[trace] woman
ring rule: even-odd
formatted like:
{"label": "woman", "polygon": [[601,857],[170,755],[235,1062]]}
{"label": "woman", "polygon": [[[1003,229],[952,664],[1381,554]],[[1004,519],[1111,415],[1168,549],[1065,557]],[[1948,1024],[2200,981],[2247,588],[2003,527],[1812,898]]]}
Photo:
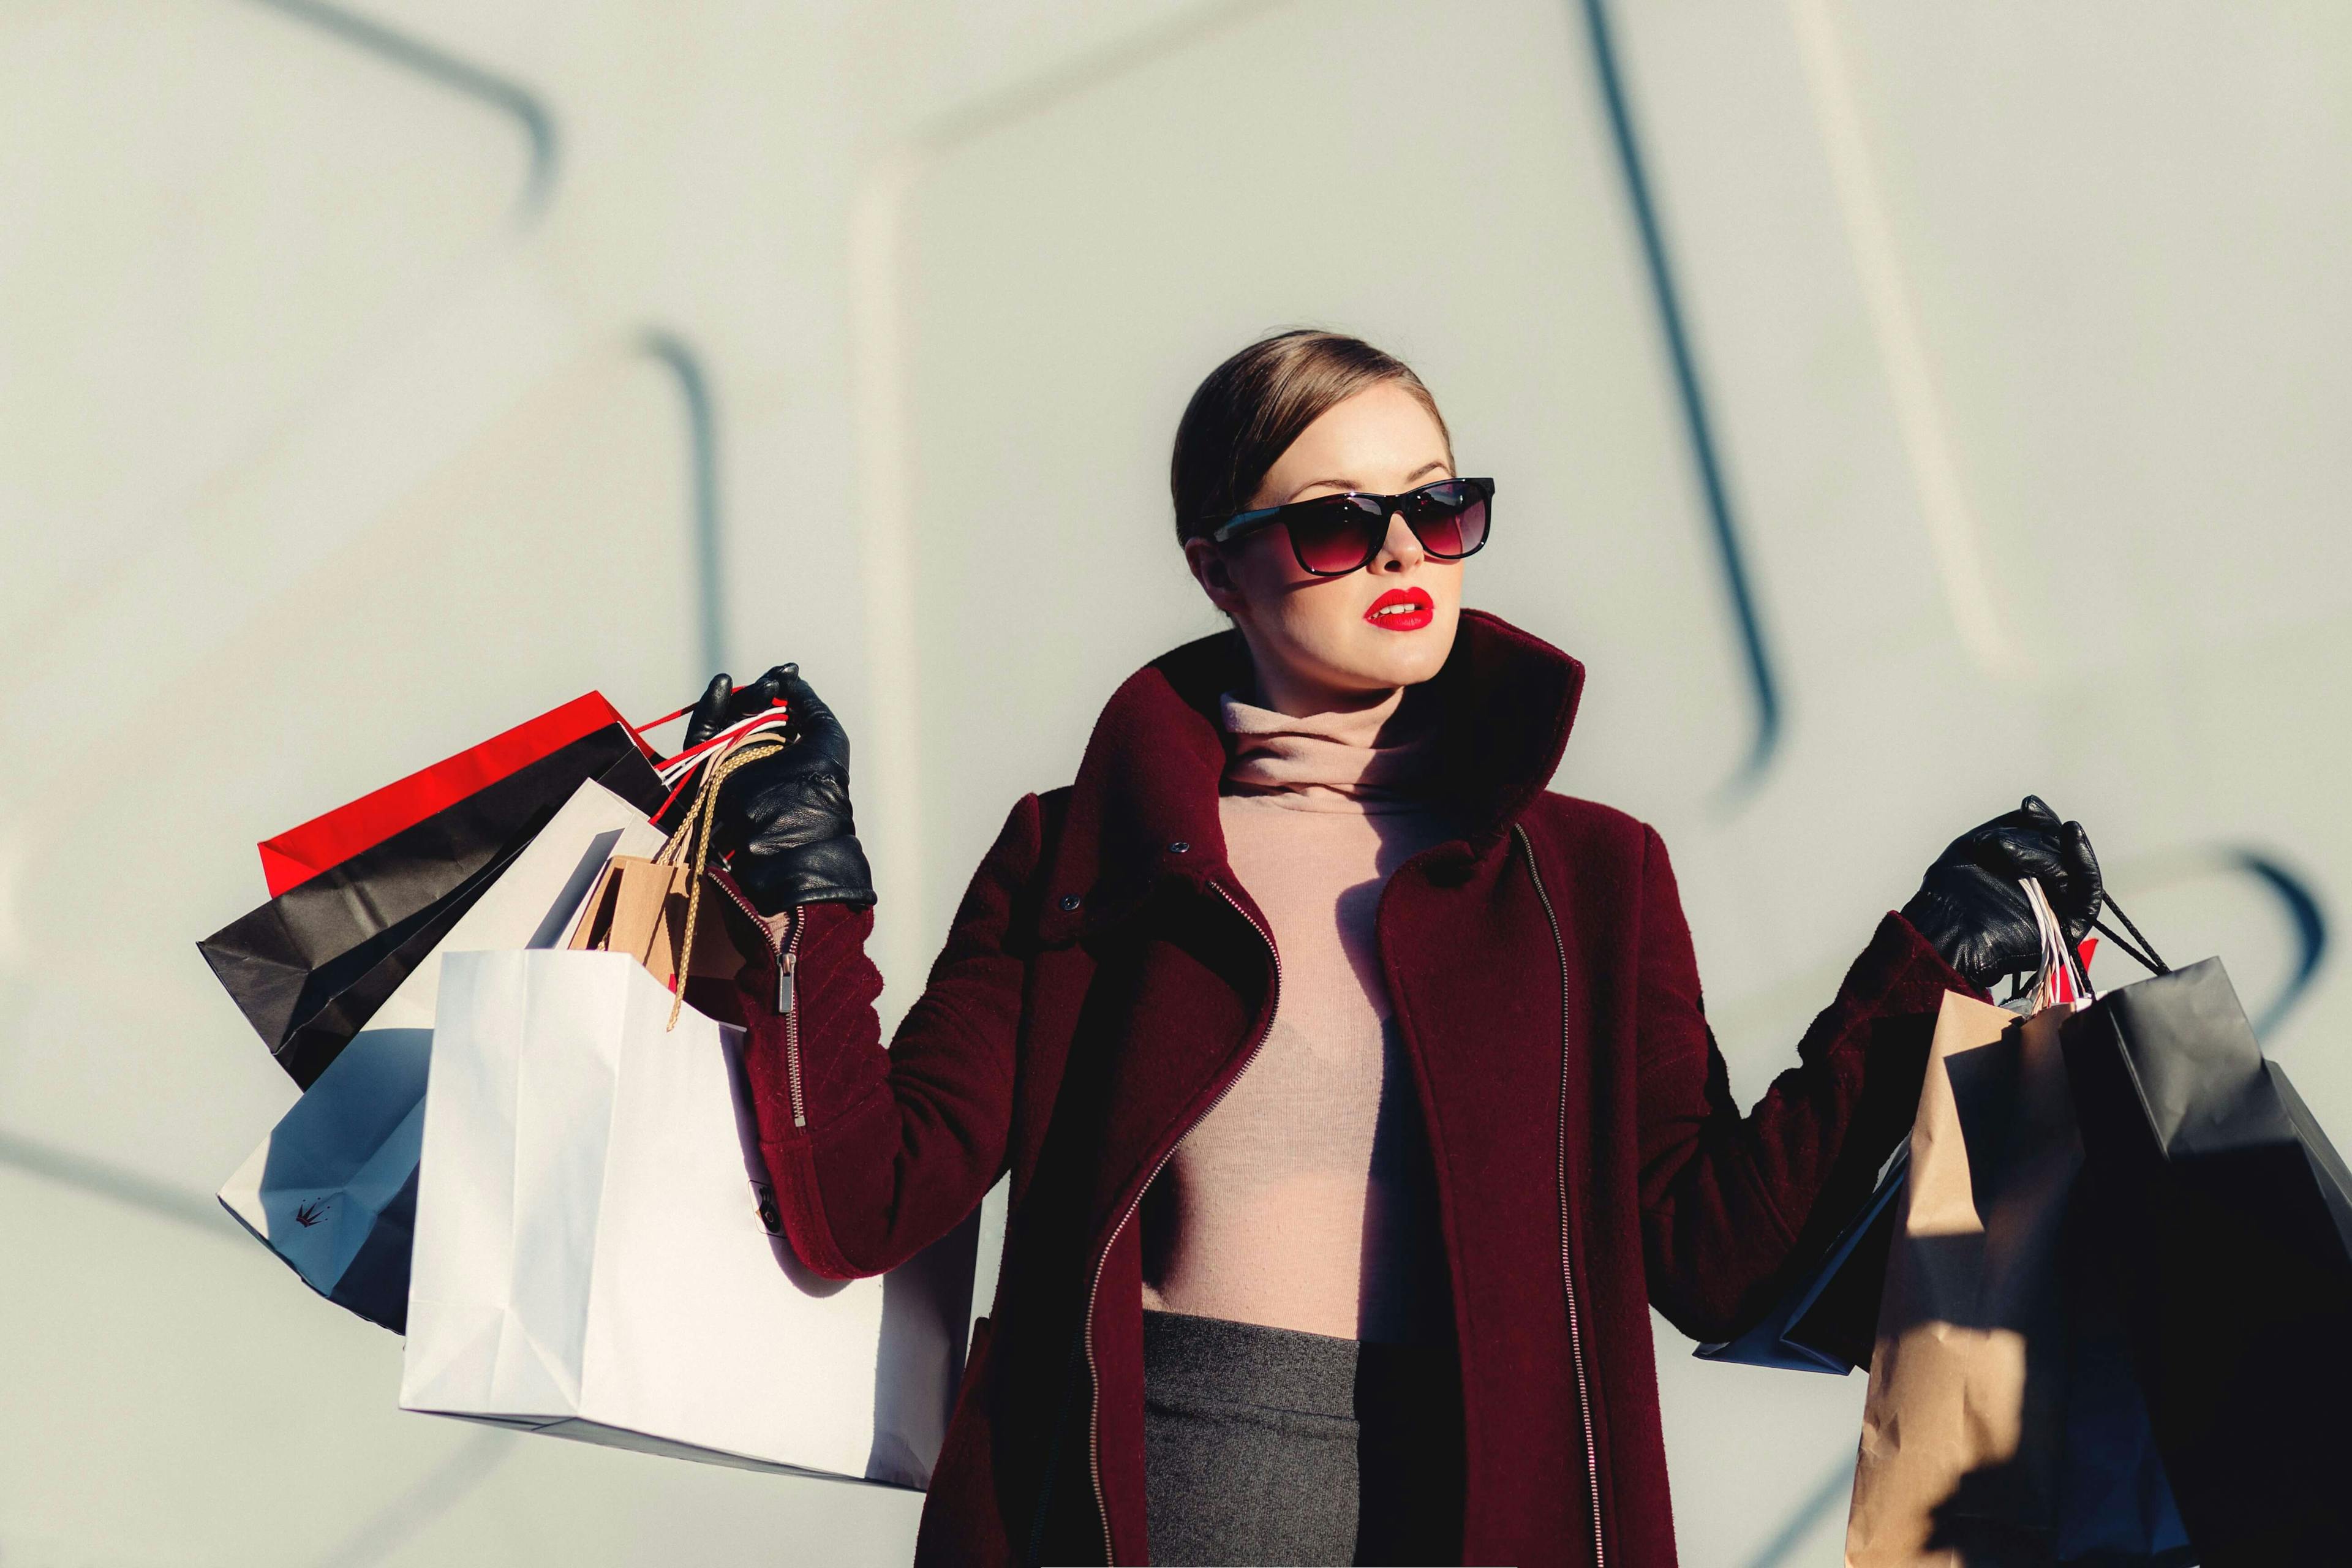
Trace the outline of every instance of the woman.
{"label": "woman", "polygon": [[1008,1170],[1013,1198],[997,1299],[977,1336],[920,1527],[919,1562],[1433,1562],[1664,1564],[1675,1560],[1647,1307],[1698,1340],[1731,1337],[1856,1204],[1910,1121],[1939,998],[2038,964],[2041,945],[2016,877],[2040,875],[2077,937],[2101,898],[2088,841],[2036,801],[1955,841],[1901,914],[1887,914],[1767,1097],[1743,1119],[1729,1098],[1663,844],[1649,827],[1608,807],[1549,793],[1584,679],[1578,662],[1494,616],[1460,608],[1465,561],[1486,541],[1492,484],[1455,473],[1449,436],[1429,392],[1406,366],[1355,339],[1293,331],[1251,345],[1208,376],[1180,423],[1171,470],[1177,531],[1193,577],[1233,629],[1175,649],[1127,679],[1104,709],[1072,784],[1017,801],[958,910],[945,949],[886,1053],[872,1006],[880,980],[863,951],[875,895],[849,811],[847,737],[789,664],[738,694],[720,676],[698,709],[694,737],[784,696],[800,739],[728,782],[719,806],[732,878],[777,933],[782,957],[740,982],[764,1152],[798,1256],[834,1278],[886,1271],[954,1226]]}

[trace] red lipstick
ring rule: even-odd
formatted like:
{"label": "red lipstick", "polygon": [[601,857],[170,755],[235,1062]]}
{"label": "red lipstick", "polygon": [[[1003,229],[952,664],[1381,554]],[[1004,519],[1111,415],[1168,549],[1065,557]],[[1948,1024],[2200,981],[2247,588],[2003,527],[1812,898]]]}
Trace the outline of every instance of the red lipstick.
{"label": "red lipstick", "polygon": [[1364,618],[1373,626],[1391,631],[1412,631],[1428,626],[1433,619],[1433,603],[1427,592],[1418,587],[1388,590],[1378,597],[1367,609]]}

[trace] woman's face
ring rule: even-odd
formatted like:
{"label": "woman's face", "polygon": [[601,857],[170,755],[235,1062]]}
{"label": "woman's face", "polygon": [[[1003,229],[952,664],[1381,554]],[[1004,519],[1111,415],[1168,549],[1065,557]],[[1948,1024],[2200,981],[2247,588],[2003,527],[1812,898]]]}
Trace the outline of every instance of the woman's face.
{"label": "woman's face", "polygon": [[[1385,542],[1369,566],[1342,577],[1316,576],[1298,565],[1284,527],[1261,528],[1222,548],[1200,538],[1186,542],[1187,563],[1213,603],[1233,617],[1251,650],[1265,701],[1278,710],[1297,714],[1364,708],[1439,672],[1457,630],[1463,563],[1429,557],[1400,516],[1391,513]],[[1399,494],[1454,474],[1444,437],[1427,409],[1403,384],[1389,381],[1336,404],[1307,426],[1269,470],[1244,510],[1349,491]],[[1373,614],[1401,601],[1419,601],[1428,613]]]}

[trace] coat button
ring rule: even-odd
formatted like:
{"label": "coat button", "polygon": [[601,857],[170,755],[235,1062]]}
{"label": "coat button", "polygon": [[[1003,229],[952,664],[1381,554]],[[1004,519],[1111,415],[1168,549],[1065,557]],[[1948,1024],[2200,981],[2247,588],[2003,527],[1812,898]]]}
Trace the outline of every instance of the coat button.
{"label": "coat button", "polygon": [[1186,854],[1191,847],[1190,843],[1180,839],[1170,843],[1168,847],[1169,851],[1175,854]]}
{"label": "coat button", "polygon": [[1074,910],[1079,908],[1082,900],[1079,895],[1074,893],[1063,895],[1059,900],[1059,907],[1066,911]]}

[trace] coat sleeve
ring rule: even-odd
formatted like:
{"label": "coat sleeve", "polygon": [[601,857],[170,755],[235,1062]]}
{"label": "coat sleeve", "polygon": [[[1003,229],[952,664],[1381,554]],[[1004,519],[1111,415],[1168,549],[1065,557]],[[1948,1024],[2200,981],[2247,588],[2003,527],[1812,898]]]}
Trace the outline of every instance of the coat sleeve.
{"label": "coat sleeve", "polygon": [[1015,1050],[1029,962],[1024,933],[1034,930],[1032,887],[1041,851],[1041,805],[1034,794],[1017,803],[968,887],[923,990],[884,1049],[875,1006],[882,978],[865,951],[873,910],[827,903],[797,907],[786,925],[793,979],[786,1009],[774,966],[748,966],[738,987],[749,1033],[745,1062],[761,1145],[787,1237],[803,1263],[826,1278],[847,1279],[887,1272],[945,1234],[975,1208],[1004,1166],[1013,1102]]}
{"label": "coat sleeve", "polygon": [[1912,1124],[1936,1016],[1948,989],[1979,996],[1900,915],[1889,912],[1798,1044],[1798,1064],[1779,1074],[1763,1099],[1743,1118],[1731,1096],[1724,1061],[1706,1020],[1690,938],[1663,842],[1643,827],[1638,998],[1640,1194],[1651,1301],[1680,1331],[1699,1341],[1727,1340],[1760,1317],[1792,1269],[1814,1257],[1866,1198],[1880,1165]]}

